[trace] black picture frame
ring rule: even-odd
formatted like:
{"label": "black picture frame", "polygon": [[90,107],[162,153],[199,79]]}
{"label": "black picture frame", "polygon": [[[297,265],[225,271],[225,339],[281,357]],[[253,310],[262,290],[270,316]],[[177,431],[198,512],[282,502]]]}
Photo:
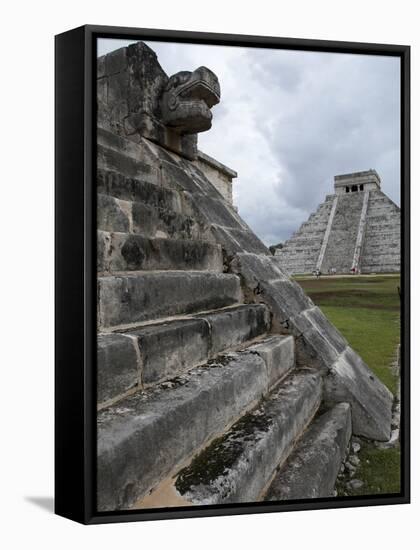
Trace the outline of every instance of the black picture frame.
{"label": "black picture frame", "polygon": [[[254,36],[86,25],[58,35],[55,39],[55,115],[56,119],[55,180],[55,450],[55,513],[65,517],[86,524],[211,516],[410,503],[410,113],[410,46]],[[95,467],[96,443],[95,363],[96,359],[96,217],[95,182],[96,134],[95,94],[96,38],[117,38],[222,45],[391,56],[398,56],[401,61],[401,206],[403,214],[401,229],[402,258],[401,287],[401,441],[402,456],[401,471],[401,493],[396,495],[371,496],[245,504],[111,512],[97,512],[95,504],[96,471]]]}

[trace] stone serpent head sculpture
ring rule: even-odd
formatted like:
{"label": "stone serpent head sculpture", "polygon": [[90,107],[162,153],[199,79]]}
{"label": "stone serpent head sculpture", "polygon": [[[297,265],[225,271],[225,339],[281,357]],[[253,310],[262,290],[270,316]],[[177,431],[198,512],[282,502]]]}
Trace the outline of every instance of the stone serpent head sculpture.
{"label": "stone serpent head sculpture", "polygon": [[220,101],[220,87],[217,76],[206,67],[200,67],[194,71],[182,71],[175,74],[170,77],[164,89],[161,101],[162,122],[178,134],[182,135],[193,134],[211,129],[212,116],[211,108]]}

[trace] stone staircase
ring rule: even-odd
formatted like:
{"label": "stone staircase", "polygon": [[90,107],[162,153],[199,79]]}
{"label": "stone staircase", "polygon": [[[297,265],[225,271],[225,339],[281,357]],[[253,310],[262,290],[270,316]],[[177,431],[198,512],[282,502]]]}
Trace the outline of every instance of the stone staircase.
{"label": "stone staircase", "polygon": [[350,273],[355,250],[364,195],[364,193],[352,193],[338,196],[337,205],[321,268],[322,273],[327,273],[332,268],[336,269],[337,273]]}
{"label": "stone staircase", "polygon": [[386,272],[400,272],[400,244],[401,240],[400,225],[400,210],[381,190],[375,190],[370,193],[366,223],[366,231],[362,256],[361,268],[363,273]]}
{"label": "stone staircase", "polygon": [[[197,171],[192,179],[171,160],[162,149],[151,145],[134,146],[127,142],[118,142],[119,151],[113,148],[114,136],[102,132],[99,145],[98,188],[98,509],[102,511],[147,507],[159,507],[282,499],[286,493],[310,496],[330,495],[351,434],[350,406],[332,405],[320,415],[323,392],[323,373],[297,360],[295,336],[281,333],[274,325],[268,305],[249,298],[239,275],[227,267],[236,250],[266,251],[235,212]],[[324,441],[327,431],[330,438],[327,451],[310,468],[311,483],[306,493],[291,473],[308,469],[308,464],[295,465],[310,441]],[[146,163],[151,150],[160,163]]]}
{"label": "stone staircase", "polygon": [[291,274],[307,273],[311,273],[316,267],[324,236],[327,226],[333,202],[334,195],[329,195],[324,202],[319,205],[315,213],[311,214],[307,221],[303,223],[297,231],[284,244],[283,248],[276,251],[276,255],[284,266],[287,266],[287,272]]}

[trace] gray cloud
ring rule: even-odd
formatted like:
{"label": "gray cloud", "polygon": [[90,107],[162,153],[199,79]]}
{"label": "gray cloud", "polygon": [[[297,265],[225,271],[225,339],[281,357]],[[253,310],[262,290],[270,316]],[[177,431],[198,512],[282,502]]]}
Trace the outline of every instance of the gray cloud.
{"label": "gray cloud", "polygon": [[[268,144],[287,173],[276,188],[289,204],[303,208],[310,202],[320,201],[326,193],[331,192],[332,175],[375,167],[382,177],[384,190],[395,200],[399,202],[399,91],[398,60],[384,57],[306,53],[306,63],[299,66],[301,78],[299,89],[280,88],[289,92],[286,102],[292,104],[292,110],[288,114],[286,105],[280,108],[285,113],[267,127],[264,120],[259,121],[268,137]],[[269,56],[270,65],[265,59],[265,78],[268,86],[271,74],[276,72],[277,60]]]}
{"label": "gray cloud", "polygon": [[[333,188],[333,177],[337,174],[375,168],[382,178],[382,189],[399,205],[400,142],[399,115],[399,62],[398,58],[347,54],[337,54],[166,43],[147,42],[155,51],[164,70],[169,74],[206,65],[218,75],[222,91],[222,103],[215,107],[212,130],[199,135],[199,145],[201,149],[239,172],[234,184],[234,200],[242,216],[266,244],[278,243],[289,237]],[[98,45],[101,54],[127,44],[106,39]]]}

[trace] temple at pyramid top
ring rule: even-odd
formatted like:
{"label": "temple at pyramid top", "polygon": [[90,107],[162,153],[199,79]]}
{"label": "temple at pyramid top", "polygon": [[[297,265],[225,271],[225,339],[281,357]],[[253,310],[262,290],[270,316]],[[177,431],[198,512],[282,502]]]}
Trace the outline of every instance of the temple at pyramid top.
{"label": "temple at pyramid top", "polygon": [[380,189],[381,185],[381,180],[376,170],[370,168],[370,170],[346,174],[338,175],[334,176],[334,186],[335,194],[340,194]]}
{"label": "temple at pyramid top", "polygon": [[318,208],[282,246],[276,247],[275,254],[284,270],[291,274],[301,274],[312,273],[319,270],[322,274],[335,273],[347,274],[354,273],[391,273],[400,271],[400,209],[381,189],[381,179],[375,169],[334,176],[334,194],[328,195]]}

